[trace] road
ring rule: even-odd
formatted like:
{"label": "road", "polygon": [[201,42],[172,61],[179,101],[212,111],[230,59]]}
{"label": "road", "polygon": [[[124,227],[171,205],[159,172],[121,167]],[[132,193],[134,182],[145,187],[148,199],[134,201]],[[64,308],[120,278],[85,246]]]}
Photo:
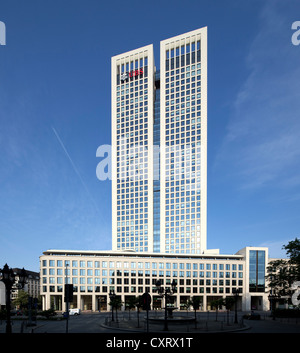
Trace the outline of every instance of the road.
{"label": "road", "polygon": [[105,318],[109,315],[106,313],[96,313],[94,314],[82,314],[78,316],[70,316],[67,324],[67,320],[55,321],[38,321],[36,326],[33,326],[31,330],[34,333],[101,333],[114,332],[119,333],[119,330],[110,328],[109,330],[101,325],[105,322]]}
{"label": "road", "polygon": [[[12,320],[12,333],[18,333],[22,332],[27,333],[120,333],[125,332],[129,333],[137,330],[136,314],[134,313],[131,314],[131,326],[127,326],[128,313],[119,313],[119,319],[120,325],[126,330],[120,330],[119,328],[105,325],[105,319],[111,317],[110,313],[105,312],[101,313],[83,313],[78,316],[70,316],[68,320],[54,320],[38,320],[34,326],[25,327],[21,320]],[[266,316],[262,316],[262,320],[243,320],[247,327],[247,330],[235,331],[242,333],[300,333],[300,319],[296,320],[288,320],[288,322],[283,322],[279,319],[273,320]],[[227,323],[227,318],[226,313],[219,313],[217,323],[215,314],[212,312],[210,313],[198,313],[198,319],[199,327],[207,322],[208,331],[214,332],[220,330],[220,323],[223,322],[222,329],[224,330],[228,328]],[[144,314],[140,313],[140,332],[145,332],[146,327],[143,322]],[[0,323],[0,333],[5,333],[5,320]],[[230,324],[233,324],[234,315],[230,315]],[[186,330],[186,326],[181,326],[185,328],[181,332],[194,332],[191,330]],[[238,318],[242,318],[242,313],[239,313]],[[193,313],[188,314],[193,315]]]}
{"label": "road", "polygon": [[249,329],[239,332],[248,333],[271,333],[275,334],[294,333],[300,333],[300,319],[296,325],[295,321],[291,322],[286,322],[288,321],[283,322],[278,319],[274,321],[270,319],[266,320],[252,320],[250,321],[246,320],[245,322],[249,327]]}

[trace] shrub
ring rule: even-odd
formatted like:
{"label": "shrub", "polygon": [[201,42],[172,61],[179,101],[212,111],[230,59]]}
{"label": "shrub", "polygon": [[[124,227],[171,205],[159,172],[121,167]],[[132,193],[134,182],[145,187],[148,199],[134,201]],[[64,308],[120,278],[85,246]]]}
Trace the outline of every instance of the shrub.
{"label": "shrub", "polygon": [[49,309],[44,311],[43,311],[39,313],[39,315],[44,316],[48,319],[51,317],[53,317],[57,315],[57,314],[54,309]]}
{"label": "shrub", "polygon": [[274,313],[276,317],[280,318],[299,318],[300,316],[300,310],[298,309],[276,309]]}

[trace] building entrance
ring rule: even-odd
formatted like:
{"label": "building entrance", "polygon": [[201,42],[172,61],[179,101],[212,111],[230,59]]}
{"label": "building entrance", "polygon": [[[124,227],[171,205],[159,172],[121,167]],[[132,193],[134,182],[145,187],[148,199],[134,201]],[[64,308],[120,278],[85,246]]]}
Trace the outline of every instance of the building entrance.
{"label": "building entrance", "polygon": [[263,300],[262,296],[251,296],[251,310],[263,310],[263,304],[262,306],[263,301],[262,298]]}

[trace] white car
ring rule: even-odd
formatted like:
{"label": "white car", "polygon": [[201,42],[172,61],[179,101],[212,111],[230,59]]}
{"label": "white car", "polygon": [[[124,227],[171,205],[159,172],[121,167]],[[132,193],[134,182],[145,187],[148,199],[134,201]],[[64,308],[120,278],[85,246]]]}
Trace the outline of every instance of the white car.
{"label": "white car", "polygon": [[80,313],[80,309],[76,308],[74,309],[69,309],[69,315],[79,315]]}

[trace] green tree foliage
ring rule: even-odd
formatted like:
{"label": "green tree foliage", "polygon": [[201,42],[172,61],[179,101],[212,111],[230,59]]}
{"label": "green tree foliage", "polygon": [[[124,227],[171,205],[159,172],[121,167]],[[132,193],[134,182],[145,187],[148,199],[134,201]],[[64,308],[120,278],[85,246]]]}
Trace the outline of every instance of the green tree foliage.
{"label": "green tree foliage", "polygon": [[13,301],[13,305],[22,309],[23,308],[27,308],[28,304],[28,293],[23,290],[19,290],[21,291],[18,291],[18,295]]}
{"label": "green tree foliage", "polygon": [[123,304],[123,303],[119,297],[115,296],[116,297],[112,297],[110,300],[109,305],[116,309],[116,310],[121,308]]}
{"label": "green tree foliage", "polygon": [[134,297],[129,297],[126,302],[125,307],[125,309],[128,309],[129,313],[129,320],[130,318],[130,311],[134,308],[139,306],[139,297],[133,296]]}
{"label": "green tree foliage", "polygon": [[288,244],[283,246],[283,249],[285,249],[288,257],[289,257],[289,260],[290,264],[294,266],[294,270],[295,280],[300,280],[300,240],[296,238],[294,241],[290,241]]}
{"label": "green tree foliage", "polygon": [[300,280],[300,240],[296,238],[294,241],[290,241],[288,244],[283,246],[283,249],[285,249],[288,257],[287,259],[277,259],[270,262],[267,271],[268,273],[266,277],[268,279],[270,288],[274,291],[281,296],[291,295],[294,291],[291,287],[293,283]]}
{"label": "green tree foliage", "polygon": [[199,310],[200,302],[201,302],[201,298],[196,296],[193,296],[190,300],[189,298],[187,305],[188,303],[188,307],[191,306],[192,306],[195,311],[198,310]]}

